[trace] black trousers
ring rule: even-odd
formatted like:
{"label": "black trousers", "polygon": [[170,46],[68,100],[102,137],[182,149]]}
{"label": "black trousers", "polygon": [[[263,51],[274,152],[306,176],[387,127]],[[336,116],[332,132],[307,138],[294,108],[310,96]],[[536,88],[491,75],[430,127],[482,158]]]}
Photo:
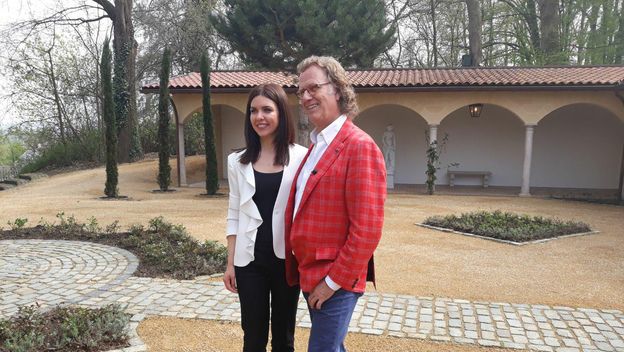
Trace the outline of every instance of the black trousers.
{"label": "black trousers", "polygon": [[262,261],[257,260],[250,262],[246,267],[235,267],[235,272],[241,310],[242,326],[244,333],[244,352],[265,352],[268,340],[269,320],[271,327],[271,346],[273,352],[294,351],[294,334],[297,308],[300,291],[299,286],[289,287],[285,278],[285,261],[274,256]]}

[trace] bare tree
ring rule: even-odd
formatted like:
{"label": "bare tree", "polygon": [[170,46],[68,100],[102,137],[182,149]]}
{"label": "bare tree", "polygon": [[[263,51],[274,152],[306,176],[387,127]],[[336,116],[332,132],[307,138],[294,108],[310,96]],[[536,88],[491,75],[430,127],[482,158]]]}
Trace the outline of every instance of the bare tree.
{"label": "bare tree", "polygon": [[139,159],[142,155],[138,130],[136,96],[137,89],[136,70],[135,66],[138,46],[134,36],[134,28],[132,14],[133,0],[115,0],[113,4],[107,0],[91,0],[102,7],[113,25],[114,79],[114,90],[117,124],[119,136],[119,162],[127,162]]}
{"label": "bare tree", "polygon": [[209,18],[210,14],[218,5],[215,1],[207,0],[154,0],[147,2],[137,3],[135,7],[135,26],[145,39],[141,46],[137,60],[137,79],[155,79],[160,66],[161,54],[165,46],[170,47],[172,51],[172,74],[185,74],[189,72],[199,72],[199,62],[203,51],[208,49],[208,55],[214,69],[223,69],[240,68],[240,64],[237,60],[228,42],[223,39],[213,28]]}
{"label": "bare tree", "polygon": [[[132,15],[133,0],[117,0],[113,2],[106,0],[79,0],[73,5],[65,5],[59,1],[58,6],[59,10],[47,16],[27,21],[15,26],[27,31],[26,38],[31,33],[40,30],[46,30],[50,24],[70,26],[74,27],[100,21],[107,18],[111,20],[113,29],[114,77],[114,92],[116,103],[116,114],[119,137],[119,160],[124,163],[142,157],[138,135],[136,98],[137,86],[135,64],[137,52],[137,43],[134,37],[134,29]],[[97,61],[92,64],[97,67]]]}

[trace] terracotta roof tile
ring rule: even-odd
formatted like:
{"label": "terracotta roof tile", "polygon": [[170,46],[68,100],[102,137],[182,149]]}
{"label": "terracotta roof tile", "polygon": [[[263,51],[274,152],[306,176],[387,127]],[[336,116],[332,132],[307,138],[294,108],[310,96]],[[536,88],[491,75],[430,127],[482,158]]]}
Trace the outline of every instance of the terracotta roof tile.
{"label": "terracotta roof tile", "polygon": [[[352,70],[348,71],[349,77],[355,88],[376,87],[437,87],[522,86],[610,86],[624,82],[624,66],[568,66],[566,67],[529,67],[479,68],[423,69],[398,69]],[[262,83],[276,83],[288,88],[296,88],[296,76],[285,72],[253,71],[212,71],[211,76],[211,88],[250,88]],[[174,90],[179,89],[201,89],[200,73],[194,72],[186,75],[171,78],[169,87]],[[142,86],[146,90],[158,89],[158,82]]]}

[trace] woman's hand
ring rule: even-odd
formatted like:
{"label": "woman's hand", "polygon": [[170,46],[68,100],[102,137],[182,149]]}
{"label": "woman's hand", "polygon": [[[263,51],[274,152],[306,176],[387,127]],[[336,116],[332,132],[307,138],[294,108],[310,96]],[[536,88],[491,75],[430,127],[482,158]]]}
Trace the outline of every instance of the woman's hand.
{"label": "woman's hand", "polygon": [[235,272],[234,267],[233,265],[228,265],[224,274],[223,281],[225,285],[226,289],[234,293],[238,292],[236,284]]}
{"label": "woman's hand", "polygon": [[226,289],[234,293],[238,293],[236,282],[234,264],[234,259],[236,243],[236,235],[227,235],[227,245],[228,253],[226,269],[223,279]]}

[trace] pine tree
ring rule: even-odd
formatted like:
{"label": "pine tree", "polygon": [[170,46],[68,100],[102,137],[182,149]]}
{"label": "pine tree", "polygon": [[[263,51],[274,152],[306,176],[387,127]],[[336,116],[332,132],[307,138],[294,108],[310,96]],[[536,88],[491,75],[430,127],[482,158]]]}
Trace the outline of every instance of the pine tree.
{"label": "pine tree", "polygon": [[118,143],[115,113],[115,104],[113,98],[113,93],[111,71],[111,53],[109,45],[109,39],[105,39],[100,68],[101,76],[101,85],[103,97],[103,116],[105,124],[106,144],[106,180],[104,193],[107,197],[112,198],[118,197],[118,187],[117,148]]}
{"label": "pine tree", "polygon": [[214,138],[214,132],[210,99],[210,66],[207,58],[207,54],[205,52],[202,54],[201,63],[202,97],[204,125],[204,133],[206,153],[206,193],[209,195],[216,195],[218,188],[218,180],[215,143]]}
{"label": "pine tree", "polygon": [[269,69],[277,69],[294,70],[298,62],[311,55],[332,55],[346,67],[371,67],[375,58],[392,46],[395,40],[395,28],[387,19],[384,1],[376,0],[307,1],[303,0],[224,0],[225,9],[224,15],[214,17],[215,28],[228,40],[235,51],[239,52],[242,60],[248,64]]}
{"label": "pine tree", "polygon": [[161,66],[159,97],[159,104],[158,108],[159,114],[158,139],[159,159],[159,164],[158,183],[161,191],[167,191],[171,183],[171,167],[169,163],[170,153],[170,147],[168,135],[169,129],[169,88],[168,90],[171,62],[171,52],[169,48],[165,48],[163,55]]}

